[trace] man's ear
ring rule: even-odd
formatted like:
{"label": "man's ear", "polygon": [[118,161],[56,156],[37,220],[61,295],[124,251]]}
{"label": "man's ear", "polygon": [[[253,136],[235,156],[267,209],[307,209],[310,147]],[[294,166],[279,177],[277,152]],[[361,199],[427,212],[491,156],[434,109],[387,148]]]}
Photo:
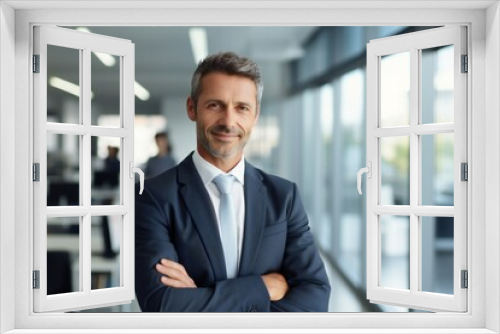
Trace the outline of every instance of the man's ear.
{"label": "man's ear", "polygon": [[196,121],[196,112],[194,103],[191,97],[188,97],[186,103],[186,108],[189,119],[193,121]]}

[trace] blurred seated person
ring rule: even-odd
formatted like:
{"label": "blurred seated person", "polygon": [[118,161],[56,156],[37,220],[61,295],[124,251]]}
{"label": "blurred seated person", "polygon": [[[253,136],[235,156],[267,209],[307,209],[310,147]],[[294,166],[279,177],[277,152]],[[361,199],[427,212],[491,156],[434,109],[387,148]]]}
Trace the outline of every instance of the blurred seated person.
{"label": "blurred seated person", "polygon": [[145,177],[148,178],[158,175],[167,170],[175,166],[176,162],[170,154],[171,148],[169,141],[167,132],[160,132],[155,135],[155,139],[158,150],[158,154],[155,156],[148,159],[145,171]]}

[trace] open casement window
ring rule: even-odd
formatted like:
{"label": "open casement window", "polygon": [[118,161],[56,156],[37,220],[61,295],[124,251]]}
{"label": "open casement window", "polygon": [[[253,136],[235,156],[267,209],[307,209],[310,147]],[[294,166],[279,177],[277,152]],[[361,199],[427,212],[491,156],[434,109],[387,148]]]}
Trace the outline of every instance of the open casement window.
{"label": "open casement window", "polygon": [[466,120],[467,98],[466,28],[455,26],[434,29],[371,41],[367,48],[367,213],[367,298],[374,303],[401,306],[416,309],[436,311],[466,311],[467,229],[467,134]]}
{"label": "open casement window", "polygon": [[[134,151],[134,45],[130,41],[55,27],[39,26],[34,28],[34,62],[33,67],[34,97],[34,250],[33,287],[35,312],[78,310],[127,303],[134,299]],[[103,89],[115,90],[115,101],[106,105],[119,121],[98,127],[93,101]],[[103,142],[109,149],[109,158],[100,160],[96,153]],[[102,82],[101,77],[105,70],[114,80]],[[57,73],[52,65],[56,62],[66,70]],[[107,58],[108,68],[100,62],[101,57]]]}

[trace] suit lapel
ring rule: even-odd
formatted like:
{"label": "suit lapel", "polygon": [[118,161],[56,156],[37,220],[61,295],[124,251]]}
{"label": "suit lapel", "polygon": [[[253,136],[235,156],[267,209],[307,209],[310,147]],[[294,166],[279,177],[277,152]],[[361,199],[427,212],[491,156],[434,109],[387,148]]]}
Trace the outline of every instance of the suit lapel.
{"label": "suit lapel", "polygon": [[253,274],[254,263],[259,250],[265,223],[265,205],[267,201],[267,194],[264,190],[265,188],[262,182],[262,178],[254,167],[247,163],[245,165],[245,184],[244,188],[245,206],[244,238],[241,257],[240,260],[239,275],[242,276]]}
{"label": "suit lapel", "polygon": [[189,213],[195,225],[213,269],[216,282],[217,281],[226,279],[226,272],[224,256],[219,234],[215,215],[210,198],[196,169],[192,160],[191,154],[181,164],[179,171],[180,192]]}

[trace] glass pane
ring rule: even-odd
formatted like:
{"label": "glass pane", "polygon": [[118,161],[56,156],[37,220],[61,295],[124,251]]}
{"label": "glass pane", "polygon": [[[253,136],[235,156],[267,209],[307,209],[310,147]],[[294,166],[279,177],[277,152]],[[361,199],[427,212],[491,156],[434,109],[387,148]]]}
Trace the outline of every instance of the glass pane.
{"label": "glass pane", "polygon": [[79,184],[80,162],[80,136],[74,135],[66,135],[47,133],[47,206],[76,206],[80,205],[80,188]]}
{"label": "glass pane", "polygon": [[432,123],[454,122],[454,116],[454,46],[450,45],[443,47],[424,49],[421,52],[421,116],[423,124]]}
{"label": "glass pane", "polygon": [[338,246],[339,248],[339,255],[336,260],[346,276],[357,286],[361,286],[363,282],[361,277],[363,263],[362,262],[361,253],[363,250],[363,242],[367,242],[365,238],[361,237],[362,233],[364,221],[360,214],[348,211],[361,210],[359,201],[344,199],[344,211],[341,216],[339,226],[340,242]]}
{"label": "glass pane", "polygon": [[400,53],[381,57],[380,90],[381,122],[380,127],[405,126],[409,125],[410,87],[410,52]]}
{"label": "glass pane", "polygon": [[116,137],[92,137],[92,187],[91,191],[92,201],[92,205],[116,205],[120,204],[120,196],[121,146],[121,139]]}
{"label": "glass pane", "polygon": [[[92,112],[92,125],[97,125],[111,127],[120,127],[121,123],[120,118],[120,68],[120,57],[108,54],[96,52],[92,52],[91,61],[91,88],[93,95],[91,104]],[[105,117],[104,119],[100,116],[117,116],[119,117]]]}
{"label": "glass pane", "polygon": [[338,101],[336,105],[339,109],[336,115],[336,121],[333,140],[334,149],[328,153],[332,156],[334,172],[331,168],[325,168],[325,174],[334,180],[324,186],[328,188],[337,188],[332,191],[333,197],[328,198],[330,202],[329,207],[333,213],[331,224],[335,226],[332,233],[326,236],[330,239],[328,244],[332,244],[332,235],[338,234],[338,242],[330,247],[339,251],[335,254],[335,259],[343,272],[356,287],[365,289],[365,252],[364,223],[366,215],[365,210],[365,189],[362,196],[354,192],[343,191],[343,189],[356,189],[356,175],[347,171],[357,169],[365,164],[365,138],[366,130],[364,125],[365,113],[365,79],[363,70],[358,68],[343,75],[339,80]]}
{"label": "glass pane", "polygon": [[91,228],[92,247],[91,270],[91,288],[93,290],[120,286],[120,260],[122,229],[122,216],[93,216]]}
{"label": "glass pane", "polygon": [[81,291],[80,286],[79,275],[80,251],[79,247],[80,241],[80,217],[62,217],[58,218],[48,217],[47,220],[47,295],[66,293]]}
{"label": "glass pane", "polygon": [[454,219],[451,217],[421,217],[421,262],[422,266],[421,287],[421,291],[449,294],[453,294],[454,250]]}
{"label": "glass pane", "polygon": [[384,137],[380,139],[381,163],[381,205],[409,205],[409,175],[410,171],[409,166],[409,136],[401,136],[399,137]]}
{"label": "glass pane", "polygon": [[454,133],[446,133],[448,134],[425,135],[421,136],[421,166],[422,178],[421,182],[422,186],[421,205],[454,206]]}
{"label": "glass pane", "polygon": [[383,287],[399,289],[409,289],[410,285],[409,273],[410,271],[410,258],[409,254],[410,244],[410,220],[408,216],[391,216],[383,215],[381,218],[381,280],[380,285]]}
{"label": "glass pane", "polygon": [[76,124],[80,124],[80,114],[79,110],[80,102],[80,50],[50,45],[47,45],[47,118],[52,122]]}
{"label": "glass pane", "polygon": [[330,171],[322,174],[322,186],[319,192],[321,192],[318,202],[321,206],[322,203],[320,217],[315,226],[320,244],[325,251],[332,251],[331,233],[332,235],[332,217],[328,209],[331,205],[333,191],[331,186],[333,178],[332,167],[333,153],[333,139],[334,117],[334,89],[333,84],[325,84],[320,89],[319,100],[320,112],[319,119],[321,126],[321,148],[323,153],[320,155],[323,161],[324,170]]}

